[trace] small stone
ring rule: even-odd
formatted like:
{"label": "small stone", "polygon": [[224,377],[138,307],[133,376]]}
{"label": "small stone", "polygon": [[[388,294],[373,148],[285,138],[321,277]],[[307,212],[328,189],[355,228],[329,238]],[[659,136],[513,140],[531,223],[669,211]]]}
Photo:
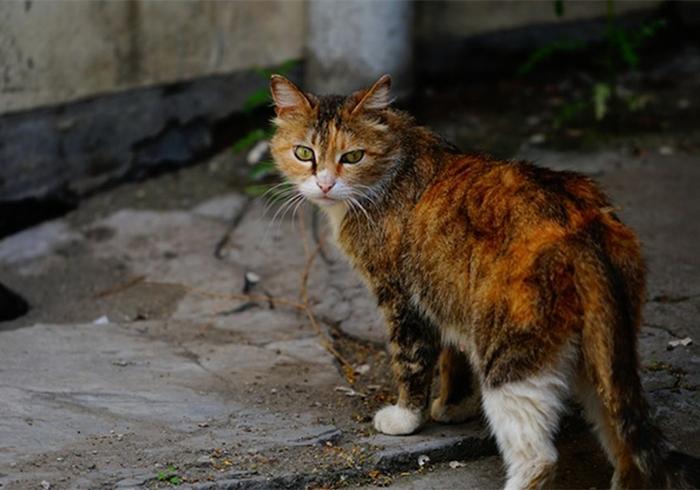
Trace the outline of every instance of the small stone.
{"label": "small stone", "polygon": [[246,280],[253,284],[255,284],[259,282],[260,281],[260,277],[257,273],[250,271],[248,273],[247,271],[245,276]]}
{"label": "small stone", "polygon": [[344,393],[346,396],[353,397],[359,396],[360,397],[366,397],[366,395],[362,393],[358,392],[351,388],[342,386],[335,386],[335,391]]}
{"label": "small stone", "polygon": [[528,117],[527,116],[526,123],[528,126],[536,126],[541,122],[541,118],[537,115],[533,115]]}
{"label": "small stone", "polygon": [[667,156],[673,155],[674,151],[673,147],[665,145],[665,146],[660,147],[658,151],[660,155]]}
{"label": "small stone", "polygon": [[676,348],[677,347],[682,346],[684,347],[692,344],[693,340],[689,337],[684,337],[686,338],[669,341],[667,346],[667,350],[672,350]]}
{"label": "small stone", "polygon": [[255,144],[247,154],[247,163],[250,165],[254,165],[260,162],[267,151],[268,151],[269,145],[268,141],[264,140]]}
{"label": "small stone", "polygon": [[540,144],[545,143],[547,139],[545,134],[541,133],[537,133],[530,136],[529,141],[532,144]]}
{"label": "small stone", "polygon": [[451,469],[455,469],[460,468],[466,466],[465,463],[458,461],[451,461],[449,462],[449,466]]}
{"label": "small stone", "polygon": [[42,480],[40,484],[43,490],[49,490],[51,487],[51,483],[46,480]]}
{"label": "small stone", "polygon": [[424,466],[430,462],[430,460],[429,456],[425,455],[420,455],[418,458],[418,464],[419,468],[423,468]]}
{"label": "small stone", "polygon": [[197,466],[207,466],[213,464],[213,460],[210,456],[206,455],[202,455],[204,456],[200,456],[196,461]]}
{"label": "small stone", "polygon": [[363,375],[368,373],[370,370],[370,365],[368,364],[363,364],[356,367],[355,366],[354,372],[359,375]]}
{"label": "small stone", "polygon": [[93,321],[93,324],[98,325],[103,325],[108,324],[110,323],[109,318],[105,315],[103,315]]}

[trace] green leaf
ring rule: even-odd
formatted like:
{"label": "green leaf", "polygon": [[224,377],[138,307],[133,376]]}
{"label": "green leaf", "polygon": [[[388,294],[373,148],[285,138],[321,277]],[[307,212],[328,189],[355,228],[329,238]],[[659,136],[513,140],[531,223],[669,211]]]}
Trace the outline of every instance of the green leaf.
{"label": "green leaf", "polygon": [[608,109],[608,101],[611,95],[611,87],[605,83],[596,83],[593,88],[592,100],[594,109],[595,118],[599,121],[605,117]]}
{"label": "green leaf", "polygon": [[259,128],[249,132],[244,136],[235,142],[232,148],[235,153],[241,153],[254,144],[260,141],[267,139],[269,136],[265,130]]}
{"label": "green leaf", "polygon": [[258,163],[251,169],[249,173],[249,177],[253,180],[260,180],[274,173],[276,169],[274,162],[270,160],[266,160]]}
{"label": "green leaf", "polygon": [[628,108],[631,112],[635,112],[643,109],[651,102],[652,98],[649,94],[631,94],[625,98],[626,103]]}
{"label": "green leaf", "polygon": [[244,192],[248,195],[253,197],[257,197],[263,195],[271,186],[267,184],[256,184],[254,185],[249,185],[244,188]]}
{"label": "green leaf", "polygon": [[635,41],[639,42],[643,39],[647,39],[652,37],[656,35],[659,31],[667,26],[667,21],[664,19],[655,19],[642,25],[635,35]]}
{"label": "green leaf", "polygon": [[262,106],[269,105],[273,102],[268,88],[266,87],[257,90],[247,97],[244,103],[244,109],[246,112],[250,112],[255,109]]}
{"label": "green leaf", "polygon": [[588,102],[584,100],[575,100],[563,105],[554,119],[553,124],[554,128],[559,128],[573,119],[588,106]]}
{"label": "green leaf", "polygon": [[637,51],[631,42],[626,32],[622,30],[616,30],[614,37],[614,41],[623,60],[630,68],[636,68],[639,62]]}
{"label": "green leaf", "polygon": [[564,13],[564,4],[563,0],[555,0],[554,3],[554,7],[555,13],[559,18],[563,17]]}
{"label": "green leaf", "polygon": [[527,61],[518,68],[518,75],[521,76],[525,75],[533,71],[535,67],[547,59],[559,53],[576,51],[586,47],[586,43],[578,40],[563,40],[550,43],[535,50],[531,53]]}

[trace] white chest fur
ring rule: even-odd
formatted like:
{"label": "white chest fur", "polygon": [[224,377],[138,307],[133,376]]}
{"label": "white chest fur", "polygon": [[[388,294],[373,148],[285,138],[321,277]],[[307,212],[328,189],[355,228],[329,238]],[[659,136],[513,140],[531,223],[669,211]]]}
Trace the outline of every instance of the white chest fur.
{"label": "white chest fur", "polygon": [[328,220],[332,230],[334,238],[337,239],[343,219],[347,211],[347,207],[342,203],[338,203],[330,206],[325,206],[322,208],[325,212],[328,217]]}

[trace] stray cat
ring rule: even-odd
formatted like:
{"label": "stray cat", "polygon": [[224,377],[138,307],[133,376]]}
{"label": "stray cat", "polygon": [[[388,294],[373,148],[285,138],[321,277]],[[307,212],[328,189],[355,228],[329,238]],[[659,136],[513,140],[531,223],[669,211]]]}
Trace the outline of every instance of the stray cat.
{"label": "stray cat", "polygon": [[[415,433],[430,416],[438,422],[460,422],[484,412],[507,466],[507,489],[539,488],[552,479],[558,454],[553,442],[565,401],[571,394],[579,399],[615,470],[612,485],[617,488],[690,486],[679,461],[685,456],[672,451],[651,419],[638,372],[637,337],[644,294],[645,270],[636,236],[616,216],[607,198],[590,179],[572,172],[556,172],[529,164],[464,154],[432,132],[417,125],[411,116],[390,107],[390,76],[384,75],[370,88],[345,96],[316,96],[302,91],[285,78],[274,74],[270,82],[278,126],[270,147],[277,166],[299,193],[325,210],[338,244],[372,290],[387,320],[392,367],[399,387],[398,404],[380,409],[373,418],[376,430],[390,435]],[[440,368],[440,395],[429,405],[430,387],[436,365]]]}

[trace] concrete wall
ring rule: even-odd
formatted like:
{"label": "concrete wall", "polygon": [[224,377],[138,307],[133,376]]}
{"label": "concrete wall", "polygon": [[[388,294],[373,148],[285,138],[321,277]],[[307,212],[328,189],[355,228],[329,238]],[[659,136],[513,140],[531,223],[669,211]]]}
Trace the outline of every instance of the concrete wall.
{"label": "concrete wall", "polygon": [[286,60],[302,58],[306,4],[300,1],[276,0],[236,1],[158,1],[138,0],[118,1],[100,0],[78,1],[0,1],[0,113],[39,107],[106,93],[278,64]]}
{"label": "concrete wall", "polygon": [[[238,0],[234,1],[192,0],[149,1],[143,0],[29,1],[0,1],[0,114],[63,103],[86,97],[272,65],[304,57],[309,23],[307,2],[302,0]],[[473,2],[435,0],[415,4],[415,34],[419,44],[441,39],[461,39],[485,33],[543,23],[559,23],[605,15],[606,2],[565,0],[566,15],[561,20],[554,14],[551,1],[531,2],[497,0]],[[629,1],[615,3],[619,13],[651,8],[660,2]],[[337,6],[338,14],[347,3],[328,0]],[[387,9],[377,4],[378,11]]]}
{"label": "concrete wall", "polygon": [[[426,41],[439,37],[462,38],[496,31],[519,28],[531,25],[560,23],[606,16],[607,2],[586,0],[564,0],[564,14],[561,18],[556,15],[552,0],[526,1],[500,0],[476,1],[432,0],[428,2],[420,2],[416,4],[416,36],[419,41]],[[616,14],[624,14],[636,11],[652,9],[661,2],[657,0],[630,0],[614,2]]]}

